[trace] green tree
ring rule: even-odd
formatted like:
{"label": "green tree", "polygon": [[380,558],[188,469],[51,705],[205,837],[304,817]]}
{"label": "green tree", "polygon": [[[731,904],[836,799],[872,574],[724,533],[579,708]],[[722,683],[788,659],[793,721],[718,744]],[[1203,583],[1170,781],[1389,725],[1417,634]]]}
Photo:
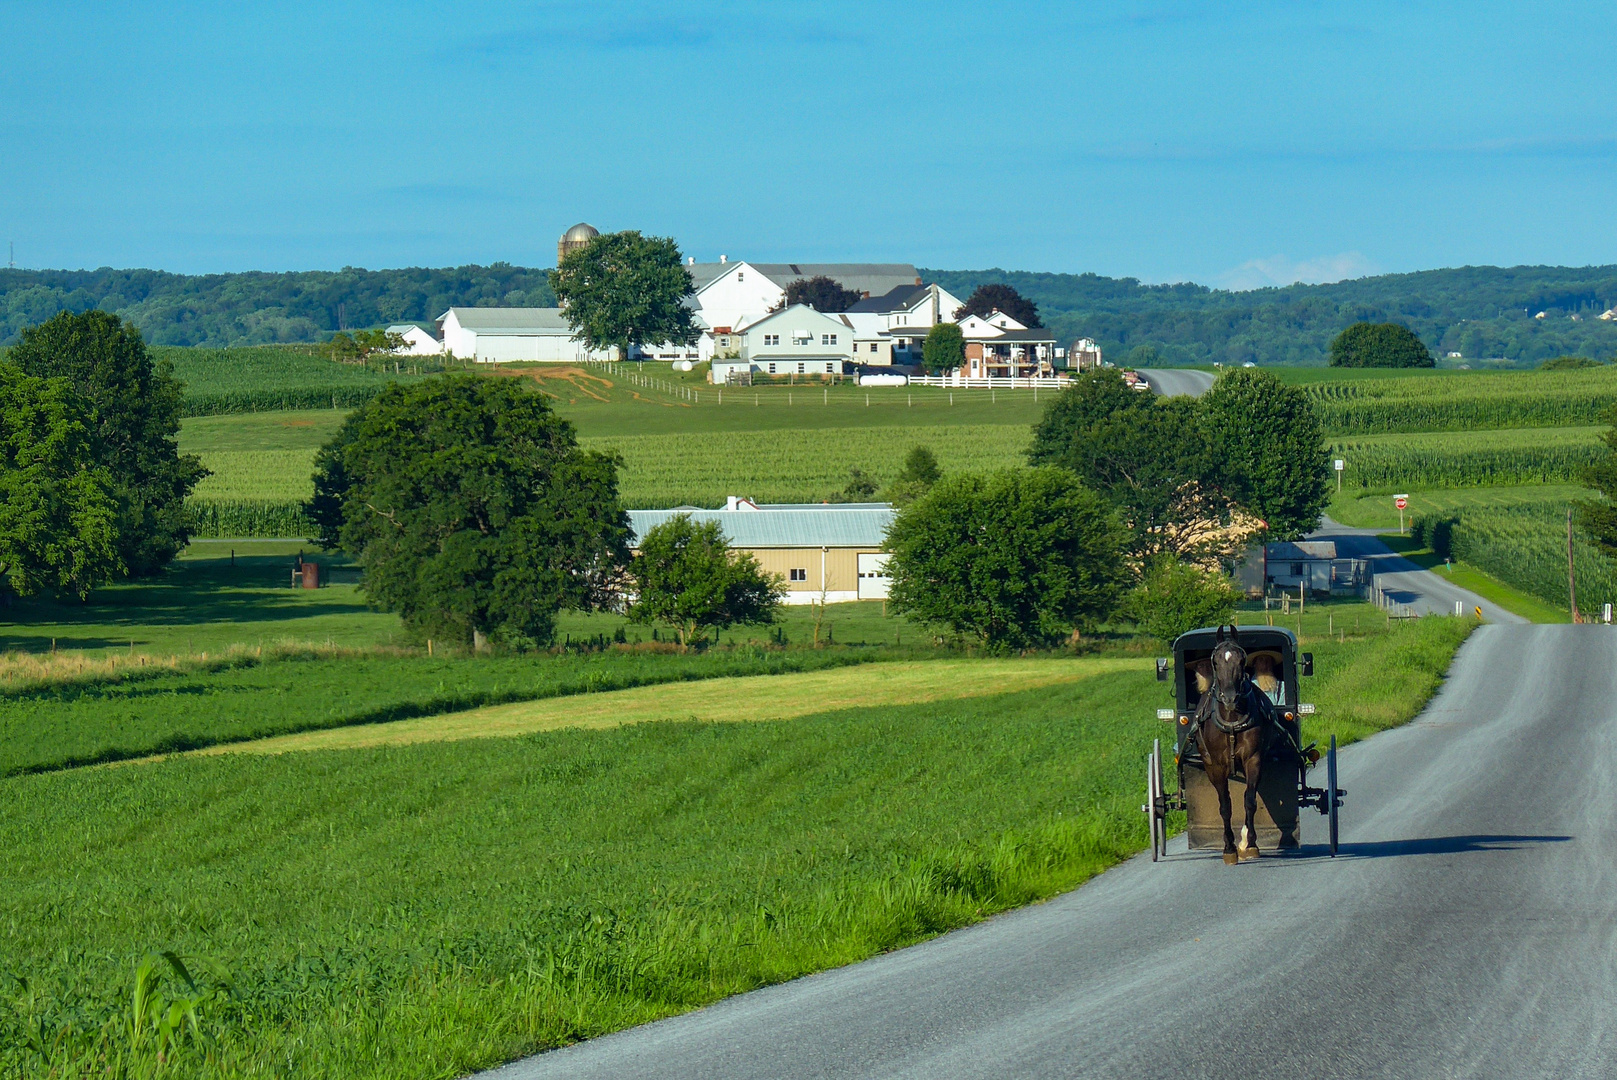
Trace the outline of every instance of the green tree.
{"label": "green tree", "polygon": [[111,314],[96,309],[79,314],[63,313],[26,331],[7,359],[33,377],[67,379],[87,407],[89,441],[96,463],[106,468],[112,477],[118,508],[118,558],[129,574],[148,575],[160,570],[188,543],[191,531],[183,502],[206,472],[196,456],[178,454],[177,443],[181,411],[181,388],[168,363],[155,364],[138,330]]}
{"label": "green tree", "polygon": [[1132,390],[1117,370],[1103,368],[1082,373],[1074,378],[1069,386],[1047,404],[1043,416],[1034,427],[1032,441],[1028,452],[1030,463],[1036,465],[1066,465],[1074,451],[1074,444],[1086,440],[1097,424],[1120,411],[1151,408],[1153,394]]}
{"label": "green tree", "polygon": [[1605,366],[1601,362],[1587,357],[1566,355],[1557,357],[1543,361],[1537,366],[1538,370],[1545,371],[1578,370]]}
{"label": "green tree", "polygon": [[973,636],[993,650],[1046,645],[1095,624],[1112,614],[1129,577],[1123,554],[1127,536],[1105,499],[1083,487],[1071,473],[1054,467],[945,478],[923,498],[900,511],[886,538],[892,584],[888,601],[896,612],[950,628],[957,634]]}
{"label": "green tree", "polygon": [[1187,630],[1232,622],[1240,593],[1225,575],[1201,569],[1172,558],[1161,558],[1152,561],[1142,583],[1126,599],[1124,610],[1146,633],[1168,644]]}
{"label": "green tree", "polygon": [[788,307],[798,304],[806,304],[818,312],[833,313],[846,311],[862,298],[862,293],[844,288],[841,284],[828,276],[819,275],[806,279],[797,279],[786,285],[783,306]]}
{"label": "green tree", "polygon": [[848,483],[841,494],[841,501],[856,502],[867,500],[876,495],[879,488],[875,478],[855,466],[850,471],[850,478]]}
{"label": "green tree", "polygon": [[942,477],[942,472],[932,451],[924,446],[915,446],[908,454],[899,473],[885,493],[886,500],[897,507],[904,507],[924,496]]}
{"label": "green tree", "polygon": [[1227,370],[1201,400],[1202,427],[1206,441],[1210,474],[1218,477],[1237,505],[1263,521],[1266,534],[1273,539],[1292,540],[1316,528],[1330,496],[1328,458],[1316,417],[1303,390],[1283,384],[1274,374],[1258,369]]}
{"label": "green tree", "polygon": [[694,292],[690,278],[682,264],[681,252],[672,238],[644,237],[637,230],[600,235],[578,250],[569,252],[548,280],[576,337],[594,350],[616,346],[622,359],[628,359],[633,347],[644,344],[692,344],[701,336],[686,301]]}
{"label": "green tree", "polygon": [[1603,417],[1610,426],[1600,435],[1608,451],[1582,473],[1582,482],[1598,495],[1599,499],[1581,500],[1574,503],[1578,523],[1595,544],[1609,554],[1617,557],[1617,405],[1607,409]]}
{"label": "green tree", "polygon": [[966,302],[953,315],[958,320],[974,315],[985,318],[995,310],[1010,316],[1028,328],[1043,327],[1036,304],[1022,296],[1014,287],[1005,284],[993,283],[978,286]]}
{"label": "green tree", "polygon": [[1361,321],[1347,327],[1330,344],[1330,366],[1343,367],[1400,368],[1435,367],[1435,360],[1430,351],[1408,327],[1393,323],[1373,323]]}
{"label": "green tree", "polygon": [[93,587],[107,583],[123,570],[118,553],[118,509],[110,471],[97,463],[90,433],[91,416],[66,379],[38,379],[11,365],[0,362],[0,595],[28,596],[45,590],[85,598]]}
{"label": "green tree", "polygon": [[929,372],[946,372],[961,368],[965,361],[965,348],[963,336],[958,324],[943,322],[932,326],[923,342],[922,367]]}
{"label": "green tree", "polygon": [[412,634],[482,647],[493,641],[521,650],[550,642],[559,609],[595,610],[614,603],[628,552],[629,527],[617,498],[616,457],[579,451],[571,425],[557,416],[544,398],[513,381],[448,375],[413,384],[391,386],[352,416],[319,456],[311,512],[327,541],[337,519],[336,540],[365,566],[365,588],[373,605],[399,612]]}
{"label": "green tree", "polygon": [[731,550],[717,522],[694,522],[688,514],[680,514],[648,530],[639,542],[639,554],[631,564],[635,598],[628,611],[631,618],[640,623],[655,622],[674,627],[683,648],[698,644],[707,631],[720,631],[739,624],[766,624],[773,622],[785,591],[779,577],[765,573],[751,554]]}
{"label": "green tree", "polygon": [[1138,403],[1117,410],[1072,434],[1066,455],[1057,462],[1073,471],[1085,485],[1108,498],[1131,533],[1131,551],[1142,558],[1165,552],[1180,557],[1202,559],[1227,556],[1239,548],[1244,538],[1238,530],[1230,530],[1234,507],[1229,492],[1209,458],[1197,401],[1184,395],[1168,398],[1128,391]]}
{"label": "green tree", "polygon": [[1160,350],[1153,344],[1146,343],[1134,346],[1124,359],[1124,366],[1133,369],[1156,366],[1162,359]]}

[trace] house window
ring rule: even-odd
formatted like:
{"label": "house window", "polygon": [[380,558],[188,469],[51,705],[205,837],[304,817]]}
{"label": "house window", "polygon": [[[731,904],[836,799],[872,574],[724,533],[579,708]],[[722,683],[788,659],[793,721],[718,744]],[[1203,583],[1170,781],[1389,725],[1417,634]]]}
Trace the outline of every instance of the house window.
{"label": "house window", "polygon": [[806,373],[806,366],[804,362],[799,362],[797,365],[797,373]]}
{"label": "house window", "polygon": [[876,353],[878,350],[878,343],[871,343],[868,350],[872,353]]}
{"label": "house window", "polygon": [[806,332],[799,331],[792,334],[792,344],[798,346],[812,345],[812,335]]}
{"label": "house window", "polygon": [[737,272],[736,279],[738,283],[744,281],[744,272]]}
{"label": "house window", "polygon": [[834,334],[821,334],[821,342],[822,346],[829,345],[836,345],[837,341],[838,335]]}
{"label": "house window", "polygon": [[777,334],[764,334],[764,346],[778,346],[780,343],[780,336]]}
{"label": "house window", "polygon": [[719,340],[719,344],[724,347],[728,347],[730,343],[728,337],[721,337]]}
{"label": "house window", "polygon": [[769,363],[768,368],[768,374],[776,374],[776,363]]}
{"label": "house window", "polygon": [[792,568],[789,572],[789,577],[790,581],[801,581],[806,582],[807,578],[807,573],[806,568]]}

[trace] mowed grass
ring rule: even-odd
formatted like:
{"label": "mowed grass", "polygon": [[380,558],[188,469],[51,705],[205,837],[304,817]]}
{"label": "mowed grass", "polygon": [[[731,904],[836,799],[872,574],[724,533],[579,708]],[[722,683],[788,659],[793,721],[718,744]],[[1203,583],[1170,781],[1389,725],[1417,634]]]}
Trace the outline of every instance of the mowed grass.
{"label": "mowed grass", "polygon": [[703,681],[488,707],[413,720],[304,733],[209,749],[201,753],[275,753],[324,749],[341,749],[517,735],[569,727],[600,728],[655,721],[752,722],[786,720],[839,708],[927,704],[938,700],[972,698],[1061,684],[1125,669],[1146,670],[1150,662],[1136,658],[1041,658],[1012,660],[957,659],[897,662],[796,674],[714,678]]}
{"label": "mowed grass", "polygon": [[[204,1046],[169,1064],[178,1076],[452,1077],[526,1053],[693,1008],[734,993],[861,959],[1069,888],[1145,844],[1138,776],[1166,690],[1146,671],[1123,671],[991,697],[833,711],[758,723],[669,722],[335,752],[197,758],[0,780],[0,927],[6,927],[6,963],[30,991],[0,999],[0,1064],[20,1074],[128,1076],[145,1066],[116,1036],[138,958],[154,947],[216,958],[232,973],[233,998],[203,1016]],[[1411,717],[1436,684],[1466,623],[1435,619],[1389,628],[1371,620],[1343,645],[1310,640],[1322,674],[1309,689],[1321,711],[1306,735],[1363,733]]]}

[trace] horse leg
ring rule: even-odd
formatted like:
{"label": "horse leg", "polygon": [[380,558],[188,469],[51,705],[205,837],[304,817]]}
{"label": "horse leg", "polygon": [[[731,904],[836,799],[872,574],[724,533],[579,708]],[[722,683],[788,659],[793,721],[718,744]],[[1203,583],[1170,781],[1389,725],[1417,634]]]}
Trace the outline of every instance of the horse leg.
{"label": "horse leg", "polygon": [[1244,768],[1246,779],[1244,794],[1244,807],[1245,815],[1239,854],[1239,859],[1243,861],[1260,858],[1260,854],[1257,843],[1255,820],[1257,804],[1257,792],[1261,770],[1261,753],[1253,752],[1246,759]]}
{"label": "horse leg", "polygon": [[1224,834],[1224,844],[1223,859],[1226,864],[1236,864],[1239,860],[1232,825],[1233,808],[1229,785],[1229,769],[1220,768],[1211,761],[1204,761],[1206,773],[1218,796]]}

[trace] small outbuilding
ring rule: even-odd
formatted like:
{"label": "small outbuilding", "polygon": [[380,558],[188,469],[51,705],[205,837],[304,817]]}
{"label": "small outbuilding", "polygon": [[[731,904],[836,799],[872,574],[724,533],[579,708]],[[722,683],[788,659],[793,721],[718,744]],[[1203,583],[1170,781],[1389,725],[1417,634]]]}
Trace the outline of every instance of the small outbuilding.
{"label": "small outbuilding", "polygon": [[889,556],[881,550],[896,511],[887,503],[758,504],[747,498],[731,496],[723,509],[682,508],[628,511],[634,538],[632,546],[650,529],[684,513],[697,522],[717,521],[732,548],[754,555],[762,569],[784,579],[787,604],[833,603],[867,599],[886,599],[890,580],[885,570]]}

